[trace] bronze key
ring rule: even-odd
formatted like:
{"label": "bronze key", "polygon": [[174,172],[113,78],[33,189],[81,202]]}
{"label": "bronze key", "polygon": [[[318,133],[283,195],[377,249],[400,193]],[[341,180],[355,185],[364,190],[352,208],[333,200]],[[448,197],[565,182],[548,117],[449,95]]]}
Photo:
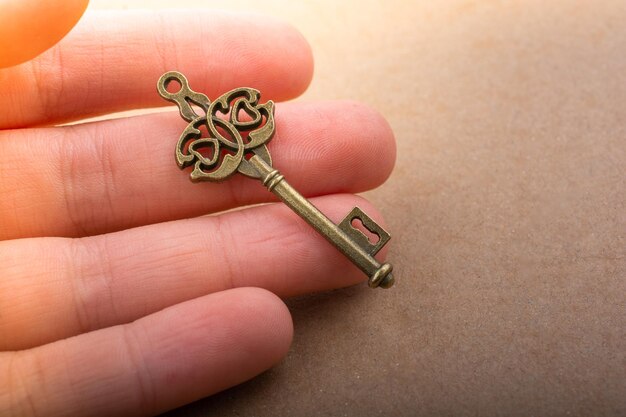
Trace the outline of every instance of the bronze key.
{"label": "bronze key", "polygon": [[[274,104],[271,100],[259,105],[260,93],[253,88],[238,88],[224,94],[212,102],[203,94],[192,91],[189,87],[187,79],[179,72],[172,71],[164,74],[158,81],[157,90],[163,98],[178,105],[181,116],[189,123],[179,138],[175,153],[177,164],[181,169],[194,165],[190,176],[192,181],[221,181],[238,172],[252,178],[260,179],[264,185],[347,257],[369,277],[369,286],[387,288],[393,286],[392,264],[379,262],[373,256],[390,240],[390,235],[359,208],[355,207],[337,226],[311,203],[290,186],[279,171],[273,168],[271,158],[266,145],[274,135]],[[371,242],[366,235],[352,225],[355,220],[360,221],[365,228],[378,237],[376,242]],[[177,93],[166,90],[173,80],[179,85]],[[199,115],[192,105],[201,108],[205,114]]]}

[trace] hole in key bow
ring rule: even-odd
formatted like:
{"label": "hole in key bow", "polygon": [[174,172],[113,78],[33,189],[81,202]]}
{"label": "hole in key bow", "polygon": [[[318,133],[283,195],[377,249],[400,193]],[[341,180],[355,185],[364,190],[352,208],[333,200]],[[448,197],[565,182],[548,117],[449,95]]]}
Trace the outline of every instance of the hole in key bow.
{"label": "hole in key bow", "polygon": [[165,82],[165,90],[171,94],[175,94],[179,92],[182,88],[182,84],[179,80],[175,78],[170,78],[172,79],[167,79]]}
{"label": "hole in key bow", "polygon": [[351,225],[356,229],[362,232],[367,238],[369,242],[373,245],[377,244],[380,240],[380,235],[366,227],[360,218],[356,217],[351,219]]}

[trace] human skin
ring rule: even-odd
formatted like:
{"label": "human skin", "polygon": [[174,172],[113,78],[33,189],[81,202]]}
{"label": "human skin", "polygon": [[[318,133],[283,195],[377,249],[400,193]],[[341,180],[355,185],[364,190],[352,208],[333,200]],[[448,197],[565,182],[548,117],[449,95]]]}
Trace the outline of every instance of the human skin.
{"label": "human skin", "polygon": [[[193,88],[212,97],[240,85],[261,89],[264,99],[287,100],[304,92],[312,76],[313,61],[309,45],[295,29],[267,17],[203,11],[88,13],[78,26],[54,48],[37,55],[67,32],[84,8],[85,2],[66,3],[76,8],[58,26],[41,32],[50,38],[31,49],[3,51],[3,66],[33,58],[23,64],[0,69],[0,155],[0,402],[0,415],[113,415],[153,415],[215,393],[251,378],[279,362],[288,351],[293,332],[290,314],[280,297],[350,285],[362,281],[362,274],[282,204],[269,204],[211,216],[199,216],[257,203],[272,202],[272,196],[256,181],[238,177],[221,184],[192,184],[175,166],[172,149],[185,122],[173,111],[67,126],[56,125],[110,112],[164,105],[154,88],[159,75],[174,68],[186,74]],[[276,112],[277,134],[269,146],[275,163],[294,186],[336,221],[357,203],[378,222],[384,222],[369,202],[351,194],[375,187],[387,179],[395,160],[394,138],[385,119],[369,108],[354,102],[278,103]],[[16,23],[14,33],[3,33],[15,46],[24,40]],[[262,38],[241,36],[249,30],[264,34]],[[33,9],[47,2],[28,2]]]}

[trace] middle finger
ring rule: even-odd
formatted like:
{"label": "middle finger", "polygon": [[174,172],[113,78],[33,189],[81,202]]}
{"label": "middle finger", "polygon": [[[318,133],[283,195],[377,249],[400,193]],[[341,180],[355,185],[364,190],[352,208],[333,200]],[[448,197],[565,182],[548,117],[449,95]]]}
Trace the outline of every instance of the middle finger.
{"label": "middle finger", "polygon": [[[0,240],[42,236],[74,237],[99,234],[147,224],[194,216],[247,204],[269,201],[274,197],[257,181],[237,175],[221,184],[192,184],[188,178],[189,171],[179,172],[173,158],[176,141],[185,124],[176,112],[162,113],[65,127],[18,130],[0,133],[0,155],[4,156],[0,169]],[[301,193],[308,196],[342,192],[359,192],[374,187],[384,181],[390,173],[395,159],[395,146],[392,132],[384,119],[368,107],[352,102],[332,102],[328,103],[287,103],[276,106],[276,135],[269,146],[275,165]]]}

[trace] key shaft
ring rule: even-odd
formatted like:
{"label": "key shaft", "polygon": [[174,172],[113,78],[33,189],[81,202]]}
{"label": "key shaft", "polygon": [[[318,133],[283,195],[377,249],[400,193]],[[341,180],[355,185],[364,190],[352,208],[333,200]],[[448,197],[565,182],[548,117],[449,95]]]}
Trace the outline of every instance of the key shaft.
{"label": "key shaft", "polygon": [[369,277],[369,286],[387,288],[393,286],[394,280],[391,264],[387,263],[380,263],[363,248],[335,224],[309,201],[299,193],[286,181],[281,173],[268,164],[260,157],[255,155],[249,161],[259,174],[261,180],[268,190],[277,196],[289,207],[348,258],[362,271]]}

